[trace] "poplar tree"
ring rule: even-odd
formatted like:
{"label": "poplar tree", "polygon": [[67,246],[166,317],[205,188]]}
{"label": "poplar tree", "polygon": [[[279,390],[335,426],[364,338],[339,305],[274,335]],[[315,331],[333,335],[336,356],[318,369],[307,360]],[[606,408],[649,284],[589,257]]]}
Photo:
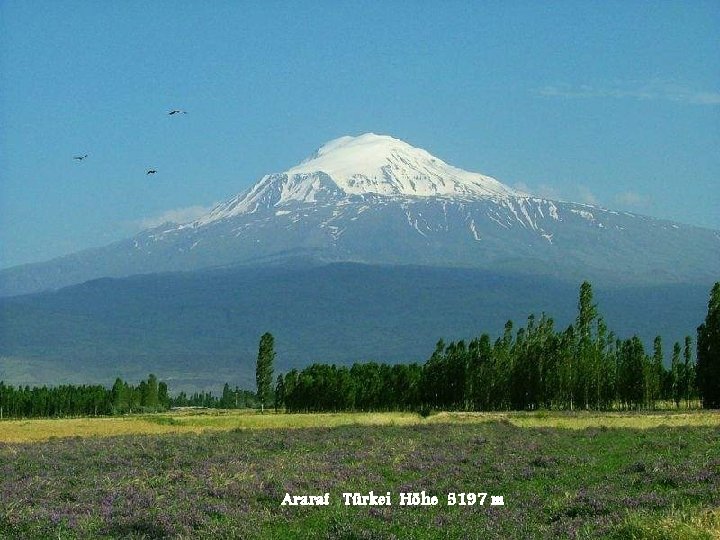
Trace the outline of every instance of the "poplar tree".
{"label": "poplar tree", "polygon": [[720,282],[716,282],[712,288],[708,305],[708,312],[704,322],[697,328],[697,365],[696,369],[697,385],[703,408],[712,409],[720,408]]}
{"label": "poplar tree", "polygon": [[168,392],[168,388],[167,383],[163,382],[158,382],[158,400],[159,406],[163,409],[168,409],[170,406],[170,398]]}
{"label": "poplar tree", "polygon": [[576,375],[574,367],[576,363],[575,360],[575,346],[576,340],[574,326],[570,325],[560,336],[560,340],[558,353],[559,357],[559,373],[558,380],[559,386],[558,393],[563,407],[572,411],[575,407],[575,381]]}
{"label": "poplar tree", "polygon": [[143,406],[153,409],[158,409],[159,405],[158,392],[158,382],[157,378],[154,374],[150,374],[144,389],[143,402]]}
{"label": "poplar tree", "polygon": [[690,400],[694,390],[695,382],[695,369],[691,361],[691,347],[692,341],[690,336],[685,336],[684,357],[683,389],[683,390],[686,401],[686,406],[690,408]]}
{"label": "poplar tree", "polygon": [[269,402],[272,394],[273,370],[273,364],[275,356],[274,347],[274,338],[268,331],[261,336],[256,366],[256,374],[257,396],[261,406],[261,411],[264,412],[264,405]]}
{"label": "poplar tree", "polygon": [[578,314],[575,325],[577,340],[575,371],[577,375],[576,381],[577,385],[576,394],[582,401],[581,405],[585,408],[589,407],[591,394],[597,396],[595,388],[598,384],[598,364],[594,349],[592,331],[593,325],[598,318],[597,304],[593,304],[593,295],[592,286],[588,281],[584,281],[580,288],[578,306]]}
{"label": "poplar tree", "polygon": [[494,373],[494,366],[490,336],[485,333],[478,339],[473,340],[469,346],[470,360],[470,397],[474,410],[487,410],[491,408],[492,398],[496,384]]}
{"label": "poplar tree", "polygon": [[673,349],[673,352],[671,364],[671,395],[677,409],[678,408],[683,395],[682,384],[683,376],[680,361],[681,347],[679,342],[675,342]]}
{"label": "poplar tree", "polygon": [[278,375],[276,382],[275,393],[275,407],[276,413],[284,404],[285,400],[285,396],[284,379],[282,375]]}
{"label": "poplar tree", "polygon": [[130,398],[127,386],[120,378],[116,378],[116,379],[111,391],[112,399],[112,406],[115,413],[124,413],[129,407]]}
{"label": "poplar tree", "polygon": [[234,393],[230,388],[229,384],[226,382],[223,387],[221,400],[220,401],[220,405],[222,408],[229,409],[235,407],[236,397]]}
{"label": "poplar tree", "polygon": [[650,408],[655,408],[655,402],[660,398],[660,394],[662,382],[663,368],[663,364],[662,341],[660,336],[656,336],[653,345],[653,354],[652,361],[649,366],[648,389],[648,404]]}
{"label": "poplar tree", "polygon": [[581,285],[580,289],[578,305],[578,315],[576,321],[576,327],[579,340],[590,339],[590,334],[593,321],[598,317],[597,305],[593,303],[593,297],[592,286],[588,281],[584,281]]}
{"label": "poplar tree", "polygon": [[618,381],[619,391],[619,396],[621,400],[627,408],[639,408],[643,403],[644,399],[645,379],[645,373],[644,366],[647,361],[642,343],[637,336],[633,336],[633,338],[625,340],[621,345],[620,352]]}

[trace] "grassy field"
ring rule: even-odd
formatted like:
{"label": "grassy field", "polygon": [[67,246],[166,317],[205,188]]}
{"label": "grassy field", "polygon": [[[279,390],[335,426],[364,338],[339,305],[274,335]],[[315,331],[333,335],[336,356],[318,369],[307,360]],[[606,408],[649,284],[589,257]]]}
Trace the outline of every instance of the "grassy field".
{"label": "grassy field", "polygon": [[[521,538],[702,539],[720,538],[720,414],[707,412],[651,413],[517,413],[495,414],[443,413],[424,419],[411,413],[298,415],[195,411],[134,417],[0,422],[0,507],[0,538],[297,538],[340,539]],[[343,492],[391,494],[392,506],[345,506]],[[330,506],[281,506],[284,495],[329,495]],[[436,506],[400,506],[400,492],[424,492],[439,497]],[[448,493],[489,493],[483,505],[448,506]],[[504,506],[490,506],[490,495],[503,495]]]}
{"label": "grassy field", "polygon": [[661,427],[720,426],[720,413],[705,411],[667,411],[634,413],[612,412],[497,412],[483,413],[443,412],[424,418],[414,413],[389,412],[385,413],[349,413],[289,414],[269,412],[262,414],[253,410],[238,411],[228,410],[186,410],[148,415],[131,415],[120,417],[96,417],[52,419],[8,420],[0,421],[0,443],[40,442],[60,437],[102,437],[122,435],[153,435],[173,433],[201,433],[205,431],[243,429],[315,428],[355,425],[383,425],[398,426],[443,423],[463,424],[502,421],[521,427],[578,429],[597,428],[622,428],[645,429]]}

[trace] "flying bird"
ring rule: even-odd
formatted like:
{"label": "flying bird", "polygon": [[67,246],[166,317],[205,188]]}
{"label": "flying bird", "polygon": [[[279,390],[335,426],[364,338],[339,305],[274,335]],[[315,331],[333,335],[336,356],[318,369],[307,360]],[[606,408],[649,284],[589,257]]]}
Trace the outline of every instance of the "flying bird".
{"label": "flying bird", "polygon": [[183,114],[187,114],[187,112],[182,110],[178,110],[174,109],[169,112],[168,115]]}
{"label": "flying bird", "polygon": [[88,157],[88,154],[84,154],[86,155],[78,156],[74,156],[73,159],[80,161],[81,161]]}
{"label": "flying bird", "polygon": [[146,175],[155,174],[157,171],[154,169],[149,169],[148,171],[147,169]]}

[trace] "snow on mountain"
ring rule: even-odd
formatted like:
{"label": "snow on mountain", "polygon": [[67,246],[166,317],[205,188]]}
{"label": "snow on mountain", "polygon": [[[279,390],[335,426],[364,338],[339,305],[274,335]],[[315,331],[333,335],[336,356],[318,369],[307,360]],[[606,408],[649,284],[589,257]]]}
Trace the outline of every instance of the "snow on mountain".
{"label": "snow on mountain", "polygon": [[416,196],[421,197],[448,196],[501,198],[518,193],[490,177],[468,172],[448,164],[424,151],[392,137],[369,133],[356,137],[345,136],[329,142],[322,147],[310,158],[285,172],[290,178],[296,175],[311,175],[318,172],[326,173],[347,194],[364,194],[369,193],[392,196]]}
{"label": "snow on mountain", "polygon": [[339,200],[354,196],[373,195],[396,198],[419,197],[445,197],[468,200],[479,199],[505,200],[509,197],[526,195],[508,187],[491,177],[466,171],[448,164],[422,149],[416,148],[403,141],[389,136],[367,133],[356,137],[346,136],[330,141],[301,163],[282,173],[265,176],[249,190],[220,205],[198,220],[195,225],[205,225],[214,221],[256,211],[260,207],[280,206],[296,203],[316,203],[330,199]]}

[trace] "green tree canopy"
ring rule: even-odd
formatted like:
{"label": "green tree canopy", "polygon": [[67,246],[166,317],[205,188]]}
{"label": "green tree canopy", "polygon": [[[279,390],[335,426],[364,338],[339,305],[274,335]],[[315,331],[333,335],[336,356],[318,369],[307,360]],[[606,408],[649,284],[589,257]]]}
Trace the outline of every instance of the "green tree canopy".
{"label": "green tree canopy", "polygon": [[697,328],[697,358],[696,375],[697,385],[704,408],[716,409],[720,407],[720,282],[716,282],[712,288],[708,305],[708,312],[704,323]]}
{"label": "green tree canopy", "polygon": [[274,338],[271,333],[267,332],[262,335],[260,340],[256,368],[256,375],[257,395],[261,405],[261,408],[264,412],[264,405],[270,402],[272,394],[273,370],[273,364],[275,356],[274,347]]}

